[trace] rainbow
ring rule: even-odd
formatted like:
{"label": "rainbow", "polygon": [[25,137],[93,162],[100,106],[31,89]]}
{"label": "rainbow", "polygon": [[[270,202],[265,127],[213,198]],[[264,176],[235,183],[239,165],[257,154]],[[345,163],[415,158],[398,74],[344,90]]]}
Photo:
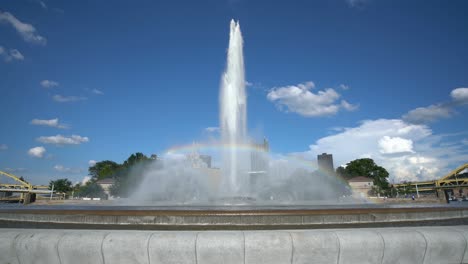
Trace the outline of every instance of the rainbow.
{"label": "rainbow", "polygon": [[224,143],[218,142],[204,143],[195,143],[184,145],[177,145],[170,148],[165,151],[165,153],[188,153],[197,151],[201,150],[206,151],[217,151],[234,149],[240,151],[264,151],[261,145],[251,144],[243,143],[245,144],[240,144],[232,145]]}
{"label": "rainbow", "polygon": [[[177,145],[168,149],[163,153],[178,153],[185,154],[183,153],[204,152],[221,152],[219,151],[234,149],[240,152],[253,152],[251,151],[260,152],[264,152],[262,145],[256,144],[246,144],[248,143],[232,145],[224,143],[218,142],[205,142],[203,143],[195,143],[183,145]],[[314,170],[320,170],[316,163],[310,160],[305,159],[301,157],[292,155],[286,155],[281,157],[281,158]]]}

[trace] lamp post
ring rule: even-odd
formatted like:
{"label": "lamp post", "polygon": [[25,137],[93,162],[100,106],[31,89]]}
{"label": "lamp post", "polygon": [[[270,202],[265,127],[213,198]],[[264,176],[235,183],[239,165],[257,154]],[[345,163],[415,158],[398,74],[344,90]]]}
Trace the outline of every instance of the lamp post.
{"label": "lamp post", "polygon": [[52,187],[50,195],[50,200],[52,200],[53,193],[54,189],[54,184],[52,184]]}

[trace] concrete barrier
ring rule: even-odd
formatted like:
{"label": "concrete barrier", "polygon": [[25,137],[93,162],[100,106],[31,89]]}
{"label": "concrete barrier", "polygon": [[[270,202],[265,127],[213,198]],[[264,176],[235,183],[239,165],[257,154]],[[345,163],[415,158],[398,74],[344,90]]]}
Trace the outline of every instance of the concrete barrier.
{"label": "concrete barrier", "polygon": [[149,254],[148,250],[149,240],[152,235],[150,232],[138,232],[123,231],[119,232],[111,232],[106,235],[102,243],[102,254],[104,259],[104,263],[126,263],[145,264],[149,264]]}
{"label": "concrete barrier", "polygon": [[338,263],[340,248],[340,244],[336,232],[326,230],[326,231],[307,230],[305,231],[291,231],[291,235],[293,239],[294,252],[293,253],[293,263],[298,264],[306,264],[315,263],[319,264]]}
{"label": "concrete barrier", "polygon": [[197,232],[155,232],[151,235],[148,251],[149,251],[150,263],[155,263],[176,264],[180,263],[189,264],[197,264],[197,259],[196,244],[197,236]]}
{"label": "concrete barrier", "polygon": [[73,263],[79,259],[81,264],[104,264],[102,249],[103,240],[107,233],[101,232],[83,232],[75,230],[71,231],[66,231],[63,235],[58,244],[58,249],[59,257],[62,263]]}
{"label": "concrete barrier", "polygon": [[392,228],[387,228],[389,229],[378,230],[379,234],[383,237],[383,241],[385,242],[383,256],[382,264],[400,263],[403,264],[423,264],[427,245],[425,237],[421,233],[416,230],[404,230]]}
{"label": "concrete barrier", "polygon": [[384,242],[381,236],[376,231],[372,230],[361,229],[358,234],[355,230],[349,229],[351,230],[336,231],[340,246],[340,250],[338,258],[339,259],[338,263],[355,263],[366,264],[381,263],[383,256],[384,246]]}
{"label": "concrete barrier", "polygon": [[228,264],[245,263],[245,241],[243,232],[227,231],[207,231],[198,233],[196,244],[196,255],[197,263],[219,263]]}
{"label": "concrete barrier", "polygon": [[272,264],[291,263],[293,255],[293,250],[294,248],[291,234],[288,232],[281,232],[259,231],[243,232],[245,237],[245,259],[244,263],[249,264]]}
{"label": "concrete barrier", "polygon": [[16,242],[15,244],[16,239],[21,233],[14,230],[0,230],[0,263],[2,263],[19,264],[17,255],[16,254]]}
{"label": "concrete barrier", "polygon": [[285,263],[297,264],[314,263],[400,263],[423,264],[465,263],[468,258],[467,251],[468,226],[451,226],[447,227],[339,229],[315,230],[236,231],[125,231],[103,230],[68,230],[18,229],[0,229],[0,264],[39,264],[44,263],[53,264],[57,263],[66,264],[101,263],[125,264],[138,263],[150,264],[161,263],[167,264],[178,263],[215,264],[221,263],[268,264]]}
{"label": "concrete barrier", "polygon": [[425,237],[426,243],[426,252],[425,256],[424,263],[462,263],[465,254],[466,247],[466,243],[465,239],[462,234],[453,230],[449,232],[444,228],[421,228],[420,233]]}

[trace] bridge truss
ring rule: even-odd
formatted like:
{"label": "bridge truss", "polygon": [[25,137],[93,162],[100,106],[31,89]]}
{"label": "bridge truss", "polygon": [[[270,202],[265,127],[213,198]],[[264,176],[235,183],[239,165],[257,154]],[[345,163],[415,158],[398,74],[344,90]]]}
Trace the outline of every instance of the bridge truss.
{"label": "bridge truss", "polygon": [[[52,192],[48,190],[48,186],[37,185],[33,185],[20,177],[0,170],[0,175],[14,180],[15,183],[12,184],[8,183],[0,183],[0,193],[4,193],[0,199],[1,200],[19,200],[25,204],[32,202],[34,202],[36,198],[36,194],[47,194]],[[20,193],[19,198],[11,197],[8,196],[13,193]]]}
{"label": "bridge truss", "polygon": [[468,163],[467,163],[460,166],[447,174],[441,178],[437,180],[416,182],[394,184],[394,187],[399,188],[409,188],[416,189],[420,192],[428,192],[435,191],[439,193],[437,194],[442,194],[444,190],[447,190],[457,188],[468,188],[468,173],[459,174],[468,169]]}

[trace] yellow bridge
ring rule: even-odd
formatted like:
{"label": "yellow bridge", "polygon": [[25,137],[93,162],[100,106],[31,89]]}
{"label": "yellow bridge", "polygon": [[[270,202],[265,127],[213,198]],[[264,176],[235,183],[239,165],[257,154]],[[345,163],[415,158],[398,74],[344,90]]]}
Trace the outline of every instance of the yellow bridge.
{"label": "yellow bridge", "polygon": [[399,188],[408,188],[408,187],[417,189],[420,192],[430,192],[437,191],[438,195],[442,194],[444,190],[447,190],[457,188],[457,189],[464,188],[468,188],[468,173],[464,173],[460,175],[460,173],[467,169],[468,169],[468,162],[447,174],[443,177],[441,179],[429,181],[414,182],[406,183],[394,184],[394,187]]}
{"label": "yellow bridge", "polygon": [[[52,192],[48,190],[48,186],[33,185],[19,177],[7,172],[0,171],[0,175],[2,175],[12,179],[17,183],[12,184],[4,183],[0,185],[0,193],[4,194],[0,199],[1,200],[19,200],[25,204],[27,204],[35,201],[36,197],[36,194],[49,194]],[[13,193],[20,193],[19,198],[15,197],[10,197],[6,194],[10,194]]]}

